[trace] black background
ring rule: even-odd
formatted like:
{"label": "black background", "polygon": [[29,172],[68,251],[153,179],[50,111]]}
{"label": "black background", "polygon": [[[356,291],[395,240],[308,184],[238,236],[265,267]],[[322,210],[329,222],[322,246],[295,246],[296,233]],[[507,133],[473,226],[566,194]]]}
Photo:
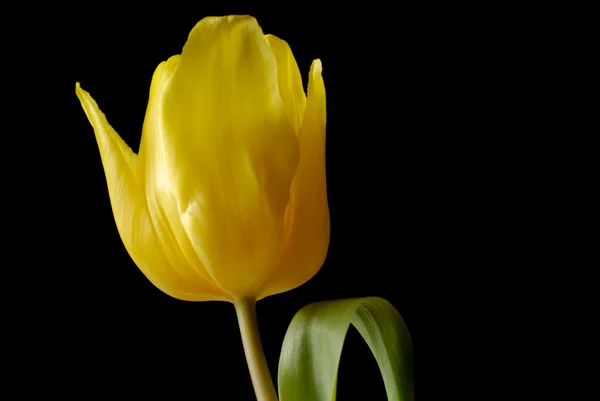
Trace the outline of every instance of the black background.
{"label": "black background", "polygon": [[[263,30],[289,41],[305,81],[313,58],[322,59],[327,96],[327,180],[332,229],[329,253],[320,273],[300,288],[258,302],[258,315],[266,355],[274,377],[284,333],[294,314],[303,306],[321,300],[377,295],[388,299],[402,315],[413,338],[418,392],[424,399],[467,398],[467,392],[485,400],[509,391],[512,398],[521,383],[533,383],[532,394],[565,382],[562,369],[556,370],[557,344],[570,345],[548,333],[562,327],[570,332],[574,326],[563,320],[583,305],[565,303],[581,294],[590,261],[572,263],[591,241],[587,229],[592,215],[585,206],[594,186],[584,173],[596,171],[586,116],[593,116],[588,69],[594,65],[587,39],[592,37],[585,9],[568,10],[561,4],[429,3],[281,3],[268,7],[173,1],[161,3],[13,3],[1,12],[2,156],[1,182],[3,250],[1,285],[2,391],[14,385],[22,398],[92,399],[96,397],[141,399],[160,394],[163,399],[254,400],[232,305],[224,303],[188,303],[171,299],[153,287],[132,263],[116,232],[95,137],[74,93],[77,80],[95,98],[113,126],[134,149],[138,148],[152,72],[160,62],[180,52],[190,30],[203,16],[247,13],[256,17]],[[338,400],[385,400],[384,390],[375,362],[356,332],[350,329],[340,365]],[[537,385],[532,379],[542,360],[551,372]],[[527,338],[528,328],[539,323],[542,332]],[[548,376],[560,378],[548,386]]]}
{"label": "black background", "polygon": [[[327,175],[331,225],[331,243],[325,264],[313,279],[295,290],[259,301],[258,316],[266,356],[275,381],[280,348],[289,322],[300,307],[322,300],[378,295],[390,301],[403,317],[412,336],[418,368],[421,333],[416,319],[428,306],[444,304],[443,288],[448,269],[465,262],[455,255],[460,215],[453,209],[461,187],[456,171],[462,167],[460,158],[452,155],[466,137],[448,133],[463,95],[455,92],[462,85],[455,70],[475,68],[460,62],[459,26],[443,23],[444,9],[405,7],[395,13],[348,10],[335,14],[325,13],[317,3],[303,3],[293,7],[263,8],[195,5],[136,9],[119,7],[37,10],[36,24],[20,27],[33,37],[19,52],[27,56],[31,90],[21,95],[21,105],[33,104],[39,112],[24,124],[40,124],[47,128],[35,135],[47,163],[37,171],[37,197],[23,201],[44,211],[42,216],[27,214],[39,224],[40,252],[26,251],[27,277],[33,277],[27,294],[29,313],[18,318],[38,331],[27,343],[37,352],[23,362],[23,369],[41,377],[46,392],[80,397],[102,393],[138,396],[166,391],[169,399],[252,400],[254,396],[233,308],[231,304],[215,302],[191,303],[174,300],[153,287],[132,262],[120,240],[112,215],[103,171],[93,131],[74,93],[77,80],[95,99],[113,127],[135,151],[138,147],[152,73],[160,62],[180,52],[190,30],[205,15],[249,14],[256,17],[264,32],[283,38],[291,45],[305,84],[310,65],[314,58],[322,59],[327,98]],[[337,400],[385,400],[385,391],[376,364],[357,332],[351,327],[341,361]],[[454,124],[454,134],[462,128]]]}

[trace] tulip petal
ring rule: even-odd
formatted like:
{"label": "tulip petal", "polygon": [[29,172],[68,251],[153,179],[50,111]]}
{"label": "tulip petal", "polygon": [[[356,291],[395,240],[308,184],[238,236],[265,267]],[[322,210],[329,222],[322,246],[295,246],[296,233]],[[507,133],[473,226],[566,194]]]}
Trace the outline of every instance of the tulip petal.
{"label": "tulip petal", "polygon": [[327,199],[325,161],[326,105],[325,89],[322,74],[322,65],[320,60],[315,60],[312,65],[309,77],[308,97],[302,126],[298,135],[301,149],[299,165],[292,186],[290,204],[286,212],[284,238],[277,267],[261,289],[259,299],[298,287],[313,277],[323,264],[328,250],[330,233],[330,219]]}
{"label": "tulip petal", "polygon": [[282,98],[288,115],[296,133],[299,131],[303,118],[306,101],[306,96],[304,92],[301,75],[295,59],[290,47],[287,42],[273,35],[268,34],[266,38],[272,51],[277,63],[277,73],[280,92]]}
{"label": "tulip petal", "polygon": [[221,292],[208,284],[199,280],[193,282],[185,280],[173,270],[163,255],[138,184],[135,178],[134,173],[137,163],[135,154],[111,127],[93,99],[87,92],[81,89],[78,82],[76,88],[76,93],[87,116],[94,129],[105,172],[110,199],[118,231],[127,250],[135,263],[147,278],[158,288],[167,294],[175,298],[192,301],[211,300],[225,300],[226,298]]}
{"label": "tulip petal", "polygon": [[150,97],[144,123],[136,174],[141,189],[144,193],[151,219],[166,259],[169,263],[180,275],[188,280],[194,281],[199,278],[215,287],[220,288],[204,267],[192,245],[182,225],[180,214],[178,210],[174,192],[161,189],[168,188],[171,183],[168,175],[162,173],[166,167],[160,132],[162,128],[162,117],[160,109],[164,101],[165,87],[170,81],[180,61],[180,56],[174,56],[160,64],[153,75],[150,91]]}
{"label": "tulip petal", "polygon": [[165,86],[153,134],[160,149],[162,162],[152,176],[161,183],[152,187],[157,204],[164,210],[176,211],[187,236],[206,271],[219,287],[238,297],[255,296],[257,287],[274,267],[283,232],[283,223],[292,181],[298,162],[298,140],[287,116],[277,82],[277,63],[255,18],[243,16],[205,18],[196,25],[190,34],[172,78]]}

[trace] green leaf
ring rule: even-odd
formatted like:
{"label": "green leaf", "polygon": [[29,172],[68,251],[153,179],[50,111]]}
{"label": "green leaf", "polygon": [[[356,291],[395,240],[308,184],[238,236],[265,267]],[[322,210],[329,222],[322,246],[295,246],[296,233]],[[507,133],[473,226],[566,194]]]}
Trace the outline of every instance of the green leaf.
{"label": "green leaf", "polygon": [[366,342],[375,357],[384,381],[388,401],[414,401],[413,356],[412,343],[406,326],[398,311],[386,300],[376,297],[361,298],[318,302],[311,304],[301,309],[292,320],[285,336],[280,357],[278,373],[278,381],[280,401],[335,401],[336,393],[338,368],[345,336],[351,323],[355,326]]}

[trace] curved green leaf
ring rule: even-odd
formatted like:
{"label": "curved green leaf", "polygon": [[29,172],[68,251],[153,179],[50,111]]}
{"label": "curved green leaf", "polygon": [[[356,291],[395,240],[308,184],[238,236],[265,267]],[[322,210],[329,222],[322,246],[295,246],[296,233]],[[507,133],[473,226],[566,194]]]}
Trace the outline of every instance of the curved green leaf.
{"label": "curved green leaf", "polygon": [[285,336],[280,357],[278,373],[278,381],[280,401],[334,401],[336,397],[337,378],[338,368],[345,336],[351,323],[355,326],[367,343],[375,357],[383,378],[386,390],[388,401],[414,401],[413,359],[412,342],[405,324],[398,311],[386,300],[376,297],[361,298],[318,302],[304,307],[294,316]]}

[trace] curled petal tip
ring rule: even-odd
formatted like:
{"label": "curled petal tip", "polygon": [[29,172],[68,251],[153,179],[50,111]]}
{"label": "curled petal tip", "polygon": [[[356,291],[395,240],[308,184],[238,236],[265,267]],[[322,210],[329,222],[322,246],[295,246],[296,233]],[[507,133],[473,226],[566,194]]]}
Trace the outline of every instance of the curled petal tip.
{"label": "curled petal tip", "polygon": [[313,73],[321,74],[323,70],[322,63],[320,59],[315,59],[313,62]]}
{"label": "curled petal tip", "polygon": [[86,92],[81,88],[80,82],[76,82],[75,89],[76,94],[80,99],[81,101],[82,92]]}

